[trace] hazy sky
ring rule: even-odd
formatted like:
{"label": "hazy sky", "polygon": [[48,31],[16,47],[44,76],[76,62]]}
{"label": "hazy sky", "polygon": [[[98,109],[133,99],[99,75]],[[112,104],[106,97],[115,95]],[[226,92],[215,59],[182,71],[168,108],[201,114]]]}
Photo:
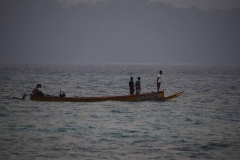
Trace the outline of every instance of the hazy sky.
{"label": "hazy sky", "polygon": [[[181,7],[186,8],[190,7],[194,5],[201,9],[209,9],[213,8],[222,9],[229,9],[237,7],[240,7],[240,0],[148,0],[148,2],[157,2],[170,3],[176,7]],[[80,2],[87,3],[96,3],[102,1],[107,2],[111,2],[111,0],[55,0],[57,1],[68,6],[76,5],[80,3]]]}
{"label": "hazy sky", "polygon": [[117,0],[99,1],[95,0],[91,2],[84,0],[0,0],[0,63],[148,63],[171,64],[202,64],[225,65],[240,65],[240,9],[239,0],[151,0],[152,4],[147,0]]}

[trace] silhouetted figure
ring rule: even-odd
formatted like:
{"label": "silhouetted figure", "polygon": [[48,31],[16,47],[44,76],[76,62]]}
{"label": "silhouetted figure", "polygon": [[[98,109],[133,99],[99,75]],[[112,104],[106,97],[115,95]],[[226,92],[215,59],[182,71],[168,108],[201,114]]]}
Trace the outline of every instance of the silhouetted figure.
{"label": "silhouetted figure", "polygon": [[157,92],[159,92],[161,83],[161,77],[162,71],[159,71],[159,73],[157,79]]}
{"label": "silhouetted figure", "polygon": [[129,87],[130,91],[130,95],[133,95],[134,93],[134,86],[133,77],[130,78]]}
{"label": "silhouetted figure", "polygon": [[140,77],[138,77],[138,79],[135,83],[136,90],[136,94],[140,94],[141,86],[140,81]]}
{"label": "silhouetted figure", "polygon": [[41,84],[37,84],[35,88],[33,89],[32,94],[32,95],[43,96],[45,95],[41,92],[43,91],[41,91],[37,88],[41,88]]}

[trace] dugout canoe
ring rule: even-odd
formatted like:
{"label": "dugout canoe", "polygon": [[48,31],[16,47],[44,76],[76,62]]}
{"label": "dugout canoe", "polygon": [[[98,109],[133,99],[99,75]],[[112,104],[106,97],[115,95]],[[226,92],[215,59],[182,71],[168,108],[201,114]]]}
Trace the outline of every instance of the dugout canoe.
{"label": "dugout canoe", "polygon": [[39,101],[44,101],[63,102],[92,102],[111,101],[152,101],[167,101],[178,97],[182,95],[184,91],[178,93],[165,97],[164,95],[164,91],[159,91],[161,92],[151,92],[137,95],[133,95],[115,96],[111,96],[93,97],[63,97],[47,95],[45,96],[37,96],[30,94],[30,100]]}

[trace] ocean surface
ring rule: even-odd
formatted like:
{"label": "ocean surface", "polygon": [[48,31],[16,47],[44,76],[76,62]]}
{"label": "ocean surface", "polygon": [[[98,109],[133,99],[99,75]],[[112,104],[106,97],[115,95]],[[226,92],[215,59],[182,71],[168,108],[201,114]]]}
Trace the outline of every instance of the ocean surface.
{"label": "ocean surface", "polygon": [[[185,65],[159,65],[141,64],[131,65],[127,64],[83,65],[52,65],[18,64],[0,64],[0,160],[16,159],[20,160],[37,159],[79,159],[84,160],[107,159],[133,160],[176,159],[213,159],[217,160],[226,159],[240,159],[240,67],[234,66],[207,66]],[[28,96],[24,101],[11,98],[20,97],[26,92],[30,93],[37,83],[43,84],[41,89],[45,94],[58,95],[60,90],[65,92],[67,96],[91,96],[124,95],[129,94],[128,82],[132,76],[136,82],[138,76],[141,76],[142,93],[157,90],[156,81],[159,70],[163,70],[161,88],[167,96],[184,90],[184,94],[176,99],[165,102],[148,101],[142,102],[116,102],[112,101],[88,103],[56,102],[44,102],[30,101]]]}

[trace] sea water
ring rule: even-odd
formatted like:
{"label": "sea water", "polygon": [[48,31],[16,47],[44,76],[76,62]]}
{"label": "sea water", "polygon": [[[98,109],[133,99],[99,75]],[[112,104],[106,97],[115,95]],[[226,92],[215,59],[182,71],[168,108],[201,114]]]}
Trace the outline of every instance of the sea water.
{"label": "sea water", "polygon": [[[46,65],[24,64],[0,64],[0,156],[2,160],[13,159],[89,159],[129,159],[133,160],[160,159],[240,159],[240,67],[228,66],[220,66],[168,65],[164,66],[147,64],[129,65],[114,64],[96,65]],[[167,96],[184,90],[184,95],[170,101],[162,102],[151,101],[139,102],[118,102],[112,101],[88,103],[58,102],[46,102],[30,101],[28,96],[25,100],[12,99],[13,95],[20,98],[24,92],[28,93],[39,83],[43,85],[41,89],[45,94],[58,95],[60,90],[65,92],[67,96],[75,96],[82,97],[89,96],[126,95],[130,93],[128,83],[133,76],[135,82],[141,76],[142,93],[156,91],[157,74],[161,69],[163,71],[161,88]]]}

